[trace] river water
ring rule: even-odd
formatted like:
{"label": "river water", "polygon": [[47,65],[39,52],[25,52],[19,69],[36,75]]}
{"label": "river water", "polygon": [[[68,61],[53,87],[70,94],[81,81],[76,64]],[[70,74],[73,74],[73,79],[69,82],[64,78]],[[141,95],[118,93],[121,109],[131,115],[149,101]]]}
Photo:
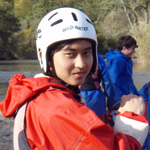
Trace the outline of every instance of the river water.
{"label": "river water", "polygon": [[8,84],[11,78],[14,74],[23,74],[27,77],[34,77],[34,75],[40,72],[40,67],[38,61],[39,60],[14,60],[12,61],[0,61],[0,101],[2,101],[5,97],[7,90]]}
{"label": "river water", "polygon": [[[38,61],[38,60],[15,60],[11,61],[0,61],[0,101],[2,101],[5,97],[9,81],[11,77],[15,74],[23,74],[27,77],[34,77],[34,75],[40,72],[40,67]],[[133,67],[133,79],[136,86],[138,90],[146,83],[150,81],[150,65],[142,65],[136,62],[136,59],[133,59],[134,64]]]}

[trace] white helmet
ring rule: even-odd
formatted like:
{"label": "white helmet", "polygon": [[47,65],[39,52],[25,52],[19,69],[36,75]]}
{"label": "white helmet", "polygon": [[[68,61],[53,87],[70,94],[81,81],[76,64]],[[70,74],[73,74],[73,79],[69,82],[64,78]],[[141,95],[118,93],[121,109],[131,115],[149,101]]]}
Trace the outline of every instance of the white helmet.
{"label": "white helmet", "polygon": [[[67,40],[82,38],[87,39],[94,41],[94,46],[93,55],[94,59],[93,66],[91,70],[92,74],[95,70],[97,63],[97,38],[95,29],[89,17],[81,11],[75,8],[63,7],[64,8],[59,8],[52,11],[47,14],[41,21],[37,29],[37,35],[36,42],[38,58],[40,63],[40,65],[44,72],[45,74],[47,71],[47,67],[48,61],[46,56],[47,54],[47,48],[51,46],[53,44],[57,42],[59,42]],[[43,52],[42,53],[42,59],[39,55],[39,51]]]}

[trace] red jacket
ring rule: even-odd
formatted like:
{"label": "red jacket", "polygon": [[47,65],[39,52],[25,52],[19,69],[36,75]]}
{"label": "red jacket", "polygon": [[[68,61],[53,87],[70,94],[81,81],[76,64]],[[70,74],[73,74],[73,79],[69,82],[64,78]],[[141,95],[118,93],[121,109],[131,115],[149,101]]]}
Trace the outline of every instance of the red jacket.
{"label": "red jacket", "polygon": [[[16,121],[15,126],[19,131],[19,126],[24,120],[24,116],[21,111],[25,112],[26,122],[26,137],[29,144],[32,149],[37,150],[102,150],[136,150],[141,149],[141,146],[138,141],[129,134],[127,135],[121,133],[122,131],[115,134],[112,128],[108,125],[107,125],[98,118],[95,113],[85,106],[75,100],[71,91],[66,87],[54,82],[58,82],[51,78],[45,77],[31,78],[27,79],[24,75],[15,75],[11,80],[9,86],[6,98],[0,104],[0,109],[2,113],[5,117],[13,117],[16,111],[21,107],[20,111],[20,115],[22,118],[22,120],[17,119],[17,116],[19,116],[19,111],[16,117]],[[146,131],[148,126],[144,117],[142,116],[133,116],[132,113],[126,113],[130,115],[128,117],[120,116],[132,120],[135,118],[136,123],[143,124],[145,127],[142,132]],[[32,100],[28,103],[25,102],[32,97]],[[143,122],[136,121],[140,119]],[[18,148],[15,145],[15,150]],[[17,133],[13,135],[18,136]],[[19,137],[13,137],[17,139]],[[25,107],[24,111],[22,108]],[[24,127],[24,124],[21,126]],[[132,134],[135,135],[135,133]]]}

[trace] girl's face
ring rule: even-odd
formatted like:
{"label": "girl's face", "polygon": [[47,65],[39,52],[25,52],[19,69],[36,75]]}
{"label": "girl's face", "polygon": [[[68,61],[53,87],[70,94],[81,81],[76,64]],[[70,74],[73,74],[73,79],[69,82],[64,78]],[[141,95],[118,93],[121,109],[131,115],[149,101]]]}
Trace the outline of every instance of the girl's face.
{"label": "girl's face", "polygon": [[131,57],[134,52],[135,54],[135,48],[136,48],[134,44],[133,46],[127,49],[126,47],[123,47],[123,50],[121,52],[126,55],[126,56]]}
{"label": "girl's face", "polygon": [[93,63],[92,44],[92,43],[87,40],[78,40],[73,43],[69,44],[65,46],[60,50],[55,52],[53,56],[53,64],[50,64],[50,71],[66,83],[73,86],[78,86],[82,84],[89,73],[91,69]]}

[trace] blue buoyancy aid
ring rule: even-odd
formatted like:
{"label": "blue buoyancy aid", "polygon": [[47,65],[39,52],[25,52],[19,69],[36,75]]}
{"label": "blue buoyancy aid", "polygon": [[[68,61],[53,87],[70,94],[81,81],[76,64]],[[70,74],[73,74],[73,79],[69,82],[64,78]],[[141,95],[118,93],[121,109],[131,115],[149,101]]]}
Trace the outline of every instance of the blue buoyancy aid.
{"label": "blue buoyancy aid", "polygon": [[137,89],[134,84],[132,76],[133,72],[132,67],[133,69],[133,63],[131,58],[125,55],[119,51],[117,50],[113,50],[109,49],[109,51],[105,56],[107,60],[107,67],[109,72],[111,76],[112,81],[115,91],[116,94],[117,92],[117,100],[120,101],[121,97],[124,95],[132,94],[135,95],[139,95],[139,93]]}
{"label": "blue buoyancy aid", "polygon": [[[140,96],[141,94],[144,100],[145,104],[146,107],[145,108],[145,114],[144,114],[150,125],[150,82],[147,83],[139,90]],[[142,150],[149,150],[150,148],[150,146],[149,141],[150,143],[149,139],[149,135],[148,135],[143,145]]]}

